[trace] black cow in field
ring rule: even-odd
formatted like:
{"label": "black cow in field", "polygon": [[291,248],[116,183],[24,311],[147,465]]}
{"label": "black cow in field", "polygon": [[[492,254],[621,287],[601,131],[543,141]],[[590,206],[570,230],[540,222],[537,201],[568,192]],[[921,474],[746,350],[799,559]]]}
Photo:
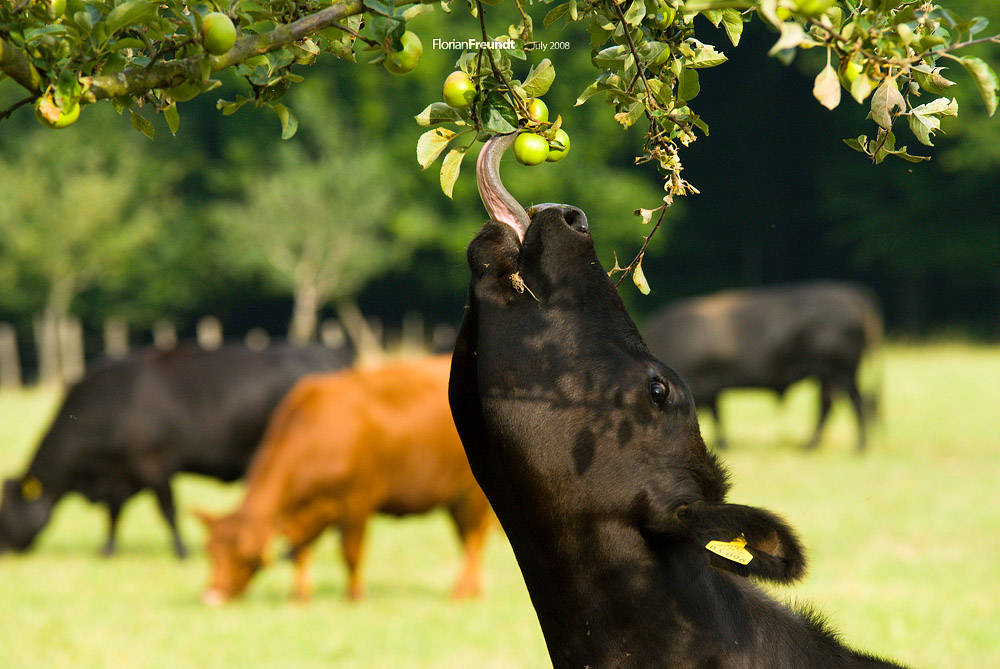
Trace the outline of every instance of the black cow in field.
{"label": "black cow in field", "polygon": [[729,485],[726,472],[702,440],[690,390],[677,373],[650,353],[596,256],[586,215],[573,206],[545,204],[523,211],[498,182],[498,158],[513,136],[501,136],[487,143],[479,157],[480,189],[491,218],[467,249],[472,276],[469,300],[454,354],[449,395],[453,414],[473,471],[507,533],[522,572],[554,666],[561,668],[760,668],[770,669],[899,667],[844,647],[816,615],[790,609],[767,596],[747,575],[786,583],[803,575],[805,561],[799,541],[786,522],[766,510],[724,502]]}
{"label": "black cow in field", "polygon": [[802,284],[726,291],[673,303],[651,317],[644,328],[645,338],[652,352],[679,372],[691,389],[696,405],[710,410],[715,420],[717,447],[726,446],[717,402],[721,392],[728,388],[767,388],[783,394],[788,387],[805,378],[816,377],[820,384],[820,405],[817,425],[805,448],[814,448],[818,443],[836,390],[844,392],[851,399],[858,425],[858,451],[866,448],[866,421],[877,403],[877,397],[863,398],[857,385],[857,374],[863,355],[881,345],[883,324],[876,298],[865,288],[849,283],[820,281]]}
{"label": "black cow in field", "polygon": [[260,352],[234,345],[209,352],[188,345],[169,352],[149,350],[97,365],[71,387],[23,476],[4,481],[0,510],[0,550],[26,551],[49,519],[54,506],[67,492],[76,492],[107,506],[111,522],[104,554],[114,554],[117,519],[124,503],[143,488],[151,489],[172,532],[174,549],[180,558],[187,553],[177,529],[171,479],[176,472],[189,472],[231,481],[241,478],[260,440],[270,414],[286,392],[305,373],[340,369],[349,365],[353,357],[348,350],[333,350],[318,346],[302,348],[278,344]]}

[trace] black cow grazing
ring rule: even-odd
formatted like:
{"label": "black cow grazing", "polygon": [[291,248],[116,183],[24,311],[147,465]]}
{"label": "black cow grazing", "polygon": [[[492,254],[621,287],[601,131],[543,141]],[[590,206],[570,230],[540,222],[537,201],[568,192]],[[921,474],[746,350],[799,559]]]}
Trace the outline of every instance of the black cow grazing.
{"label": "black cow grazing", "polygon": [[500,154],[512,142],[509,135],[489,141],[479,158],[480,189],[491,218],[467,249],[472,276],[469,300],[454,354],[449,399],[473,471],[507,533],[522,572],[554,666],[561,668],[708,668],[899,667],[844,647],[815,615],[793,611],[766,596],[747,575],[785,583],[803,575],[805,560],[797,537],[784,521],[766,510],[726,503],[727,473],[702,441],[691,392],[677,373],[650,353],[595,254],[586,215],[575,207],[547,203],[524,210],[505,192],[496,174]]}
{"label": "black cow grazing", "polygon": [[696,405],[709,409],[715,419],[717,448],[726,447],[717,400],[723,390],[736,387],[772,389],[781,394],[794,383],[813,376],[820,382],[820,407],[817,425],[805,448],[817,446],[836,390],[846,393],[854,407],[858,429],[858,451],[866,448],[866,422],[878,400],[874,397],[863,399],[857,384],[857,374],[863,355],[881,345],[883,325],[878,303],[868,290],[850,283],[820,281],[794,285],[725,291],[672,303],[649,319],[643,332],[652,352],[677,370],[691,387]]}
{"label": "black cow grazing", "polygon": [[189,472],[231,481],[241,478],[261,438],[270,414],[289,388],[305,373],[340,369],[349,365],[353,357],[348,350],[333,350],[318,346],[300,348],[282,344],[257,352],[236,344],[207,352],[188,345],[169,352],[148,350],[97,365],[71,387],[24,475],[4,482],[0,512],[0,550],[26,551],[47,522],[56,503],[68,492],[77,492],[108,507],[110,522],[104,554],[114,554],[117,518],[125,501],[144,488],[152,489],[172,533],[174,550],[180,558],[187,554],[176,525],[171,479],[176,472]]}

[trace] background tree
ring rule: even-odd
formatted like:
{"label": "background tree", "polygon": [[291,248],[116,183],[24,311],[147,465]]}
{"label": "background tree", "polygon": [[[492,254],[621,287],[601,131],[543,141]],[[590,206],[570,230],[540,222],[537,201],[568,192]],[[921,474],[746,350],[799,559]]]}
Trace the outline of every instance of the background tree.
{"label": "background tree", "polygon": [[88,288],[120,278],[135,255],[154,243],[163,231],[162,223],[173,202],[166,190],[169,185],[169,172],[161,167],[145,165],[132,137],[107,137],[99,147],[84,143],[82,135],[46,135],[31,143],[23,143],[0,158],[0,181],[4,186],[4,202],[0,210],[0,260],[16,292],[38,285],[43,304],[29,306],[41,312],[39,329],[45,352],[43,381],[54,381],[58,375],[57,332],[68,316],[75,297]]}
{"label": "background tree", "polygon": [[[298,140],[277,146],[273,160],[259,173],[244,174],[238,202],[216,207],[216,219],[225,238],[225,246],[251,268],[263,268],[278,286],[292,290],[293,309],[287,337],[294,342],[303,344],[316,337],[319,310],[329,302],[350,299],[373,278],[406,262],[430,225],[429,217],[399,205],[390,162],[376,141],[343,124],[323,103],[324,92],[314,85],[311,96],[303,96],[299,114],[312,123]],[[252,160],[255,149],[245,143],[230,149],[234,169]]]}

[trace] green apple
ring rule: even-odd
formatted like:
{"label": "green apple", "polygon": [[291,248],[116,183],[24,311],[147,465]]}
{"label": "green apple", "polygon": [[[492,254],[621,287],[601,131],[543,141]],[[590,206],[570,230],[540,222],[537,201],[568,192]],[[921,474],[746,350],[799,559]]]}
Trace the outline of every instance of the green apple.
{"label": "green apple", "polygon": [[540,135],[533,133],[521,133],[515,140],[513,147],[513,152],[516,160],[522,164],[531,166],[540,164],[545,161],[549,153],[549,149],[548,142]]}
{"label": "green apple", "polygon": [[668,4],[659,4],[651,11],[646,15],[645,20],[646,25],[660,29],[665,29],[672,25],[676,16],[676,10]]}
{"label": "green apple", "polygon": [[453,108],[463,108],[469,106],[474,100],[476,93],[476,89],[475,85],[467,74],[461,71],[456,71],[449,74],[444,83],[443,90],[444,101]]}
{"label": "green apple", "polygon": [[415,69],[423,52],[422,44],[418,36],[410,31],[405,31],[401,37],[402,51],[388,51],[383,63],[386,70],[394,74],[406,74]]}
{"label": "green apple", "polygon": [[[41,124],[53,129],[61,129],[69,126],[76,122],[80,114],[80,106],[78,101],[74,101],[70,106],[68,110],[63,110],[56,107],[51,100],[43,96],[37,99],[34,106],[36,118]],[[53,109],[58,109],[58,117],[54,120],[50,118]],[[42,111],[44,107],[48,107],[48,115]]]}
{"label": "green apple", "polygon": [[550,142],[548,146],[549,150],[546,158],[546,162],[559,162],[570,151],[570,139],[568,133],[561,128],[556,131],[553,141],[559,144],[561,148]]}
{"label": "green apple", "polygon": [[547,105],[540,98],[531,98],[527,104],[527,111],[531,119],[541,123],[547,122],[549,117]]}
{"label": "green apple", "polygon": [[236,39],[236,29],[231,19],[225,14],[218,12],[213,12],[206,15],[202,22],[202,40],[204,48],[212,55],[221,55],[226,53],[234,46]]}

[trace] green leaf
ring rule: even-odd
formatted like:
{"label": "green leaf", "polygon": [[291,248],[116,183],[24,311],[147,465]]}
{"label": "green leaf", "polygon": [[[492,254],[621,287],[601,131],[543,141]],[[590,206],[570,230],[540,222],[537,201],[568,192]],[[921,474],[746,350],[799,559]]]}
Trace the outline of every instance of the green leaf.
{"label": "green leaf", "polygon": [[642,220],[641,223],[644,225],[648,225],[651,221],[652,216],[658,211],[659,211],[663,208],[659,207],[655,209],[650,209],[640,208],[633,211],[633,214],[640,216]]}
{"label": "green leaf", "polygon": [[297,131],[298,125],[297,119],[293,112],[282,104],[278,104],[268,105],[277,115],[281,123],[282,129],[281,139],[289,139],[294,136]]}
{"label": "green leaf", "polygon": [[111,44],[109,45],[109,49],[114,52],[127,48],[136,49],[145,49],[145,43],[136,38],[127,37],[116,40]]}
{"label": "green leaf", "polygon": [[728,8],[723,11],[722,23],[726,33],[733,46],[738,46],[742,33],[744,25],[742,15],[739,10],[732,8]]}
{"label": "green leaf", "polygon": [[461,164],[468,147],[460,147],[451,150],[445,157],[442,164],[440,175],[440,182],[443,193],[448,197],[453,199],[453,189],[459,175]]}
{"label": "green leaf", "polygon": [[723,18],[723,14],[721,9],[716,8],[714,9],[707,9],[701,10],[701,14],[712,23],[714,27],[718,28]]}
{"label": "green leaf", "polygon": [[456,133],[446,128],[436,128],[422,134],[418,140],[416,147],[416,154],[418,162],[422,168],[426,169],[434,162],[447,146],[450,141],[454,138]]}
{"label": "green leaf", "polygon": [[958,116],[958,104],[956,99],[938,98],[932,102],[912,108],[908,117],[909,127],[917,139],[924,145],[933,146],[930,138],[936,132],[940,130],[940,116]]}
{"label": "green leaf", "polygon": [[250,99],[238,94],[235,102],[230,102],[223,99],[219,99],[216,104],[216,107],[222,112],[223,116],[229,116],[233,114],[245,104],[250,101]]}
{"label": "green leaf", "polygon": [[175,136],[179,127],[179,115],[176,104],[173,102],[163,110],[164,117],[166,121],[171,134]]}
{"label": "green leaf", "polygon": [[632,278],[634,283],[643,295],[648,295],[650,292],[650,288],[641,266],[641,259],[640,262],[636,264]]}
{"label": "green leaf", "polygon": [[935,130],[939,129],[940,122],[935,117],[921,117],[914,114],[908,115],[908,123],[911,131],[919,142],[927,146],[934,146],[930,139],[931,136]]}
{"label": "green leaf", "polygon": [[949,80],[939,73],[945,68],[941,67],[931,68],[927,66],[917,66],[911,69],[915,78],[921,88],[928,92],[935,94],[942,94],[946,93],[948,89],[956,83]]}
{"label": "green leaf", "polygon": [[996,110],[998,103],[998,90],[1000,86],[996,72],[992,70],[986,62],[977,57],[964,57],[959,60],[973,78],[986,105],[989,115],[992,116]]}
{"label": "green leaf", "polygon": [[912,108],[911,113],[915,114],[919,114],[943,116],[958,116],[958,103],[957,99],[951,99],[940,97],[931,102]]}
{"label": "green leaf", "polygon": [[689,101],[695,98],[699,94],[700,90],[699,74],[696,69],[683,68],[678,79],[678,88],[677,99],[683,101]]}
{"label": "green leaf", "polygon": [[156,10],[157,4],[148,0],[129,0],[113,8],[108,14],[105,20],[105,27],[106,33],[109,37],[119,30],[123,28],[138,22]]}
{"label": "green leaf", "polygon": [[530,69],[522,87],[527,95],[531,97],[540,97],[546,94],[554,80],[555,76],[555,69],[549,59],[545,58]]}
{"label": "green leaf", "polygon": [[826,108],[832,110],[836,108],[839,104],[841,99],[841,88],[837,72],[829,62],[816,77],[814,82],[813,93],[814,97]]}
{"label": "green leaf", "polygon": [[516,112],[509,102],[501,93],[490,93],[482,105],[480,116],[485,131],[495,134],[503,134],[514,132],[517,128],[518,121]]}
{"label": "green leaf", "polygon": [[646,5],[644,0],[633,0],[631,5],[624,15],[625,23],[633,27],[639,26],[646,15]]}
{"label": "green leaf", "polygon": [[867,135],[861,135],[856,138],[851,138],[843,140],[848,146],[857,151],[867,154]]}
{"label": "green leaf", "polygon": [[614,87],[602,81],[596,81],[589,85],[578,97],[574,105],[575,106],[579,106],[583,104],[594,95],[600,92],[614,89]]}
{"label": "green leaf", "polygon": [[635,124],[645,111],[644,105],[640,102],[636,100],[623,111],[619,112],[614,115],[615,120],[621,124],[624,128],[628,128]]}
{"label": "green leaf", "polygon": [[448,105],[442,102],[436,102],[429,105],[419,114],[414,117],[418,125],[426,127],[442,123],[461,121],[461,117],[455,109]]}
{"label": "green leaf", "polygon": [[404,11],[401,15],[404,21],[408,22],[422,14],[434,11],[433,7],[427,4],[416,4]]}
{"label": "green leaf", "polygon": [[694,40],[689,40],[693,51],[693,56],[685,59],[685,65],[694,68],[707,68],[717,66],[727,61],[727,57],[713,46],[703,44]]}
{"label": "green leaf", "polygon": [[553,23],[563,17],[569,11],[569,2],[558,5],[547,13],[543,20],[543,27],[548,28]]}
{"label": "green leaf", "polygon": [[892,127],[892,117],[896,109],[905,111],[905,101],[898,89],[895,77],[886,77],[872,97],[871,107],[873,120],[883,129],[888,130]]}
{"label": "green leaf", "polygon": [[630,53],[627,47],[623,45],[613,45],[602,50],[593,56],[592,60],[595,66],[603,68],[620,68],[625,59]]}
{"label": "green leaf", "polygon": [[67,31],[66,27],[61,25],[45,25],[40,27],[26,30],[24,34],[24,41],[26,45],[37,39],[39,39],[46,34],[50,35],[65,34]]}
{"label": "green leaf", "polygon": [[858,74],[851,86],[851,96],[860,104],[872,93],[872,84],[870,78],[863,72]]}
{"label": "green leaf", "polygon": [[737,10],[749,9],[755,5],[751,0],[689,0],[682,5],[682,12],[689,13],[702,12],[708,10],[731,8]]}
{"label": "green leaf", "polygon": [[778,40],[771,48],[768,53],[769,56],[773,56],[783,51],[796,48],[805,40],[806,36],[805,32],[801,25],[793,21],[789,21],[780,23],[780,35]]}
{"label": "green leaf", "polygon": [[131,113],[131,123],[132,127],[146,135],[149,139],[153,139],[155,130],[151,123],[149,121],[133,110]]}
{"label": "green leaf", "polygon": [[394,5],[392,2],[388,2],[384,0],[364,0],[363,5],[377,14],[389,17],[392,17],[394,13]]}

